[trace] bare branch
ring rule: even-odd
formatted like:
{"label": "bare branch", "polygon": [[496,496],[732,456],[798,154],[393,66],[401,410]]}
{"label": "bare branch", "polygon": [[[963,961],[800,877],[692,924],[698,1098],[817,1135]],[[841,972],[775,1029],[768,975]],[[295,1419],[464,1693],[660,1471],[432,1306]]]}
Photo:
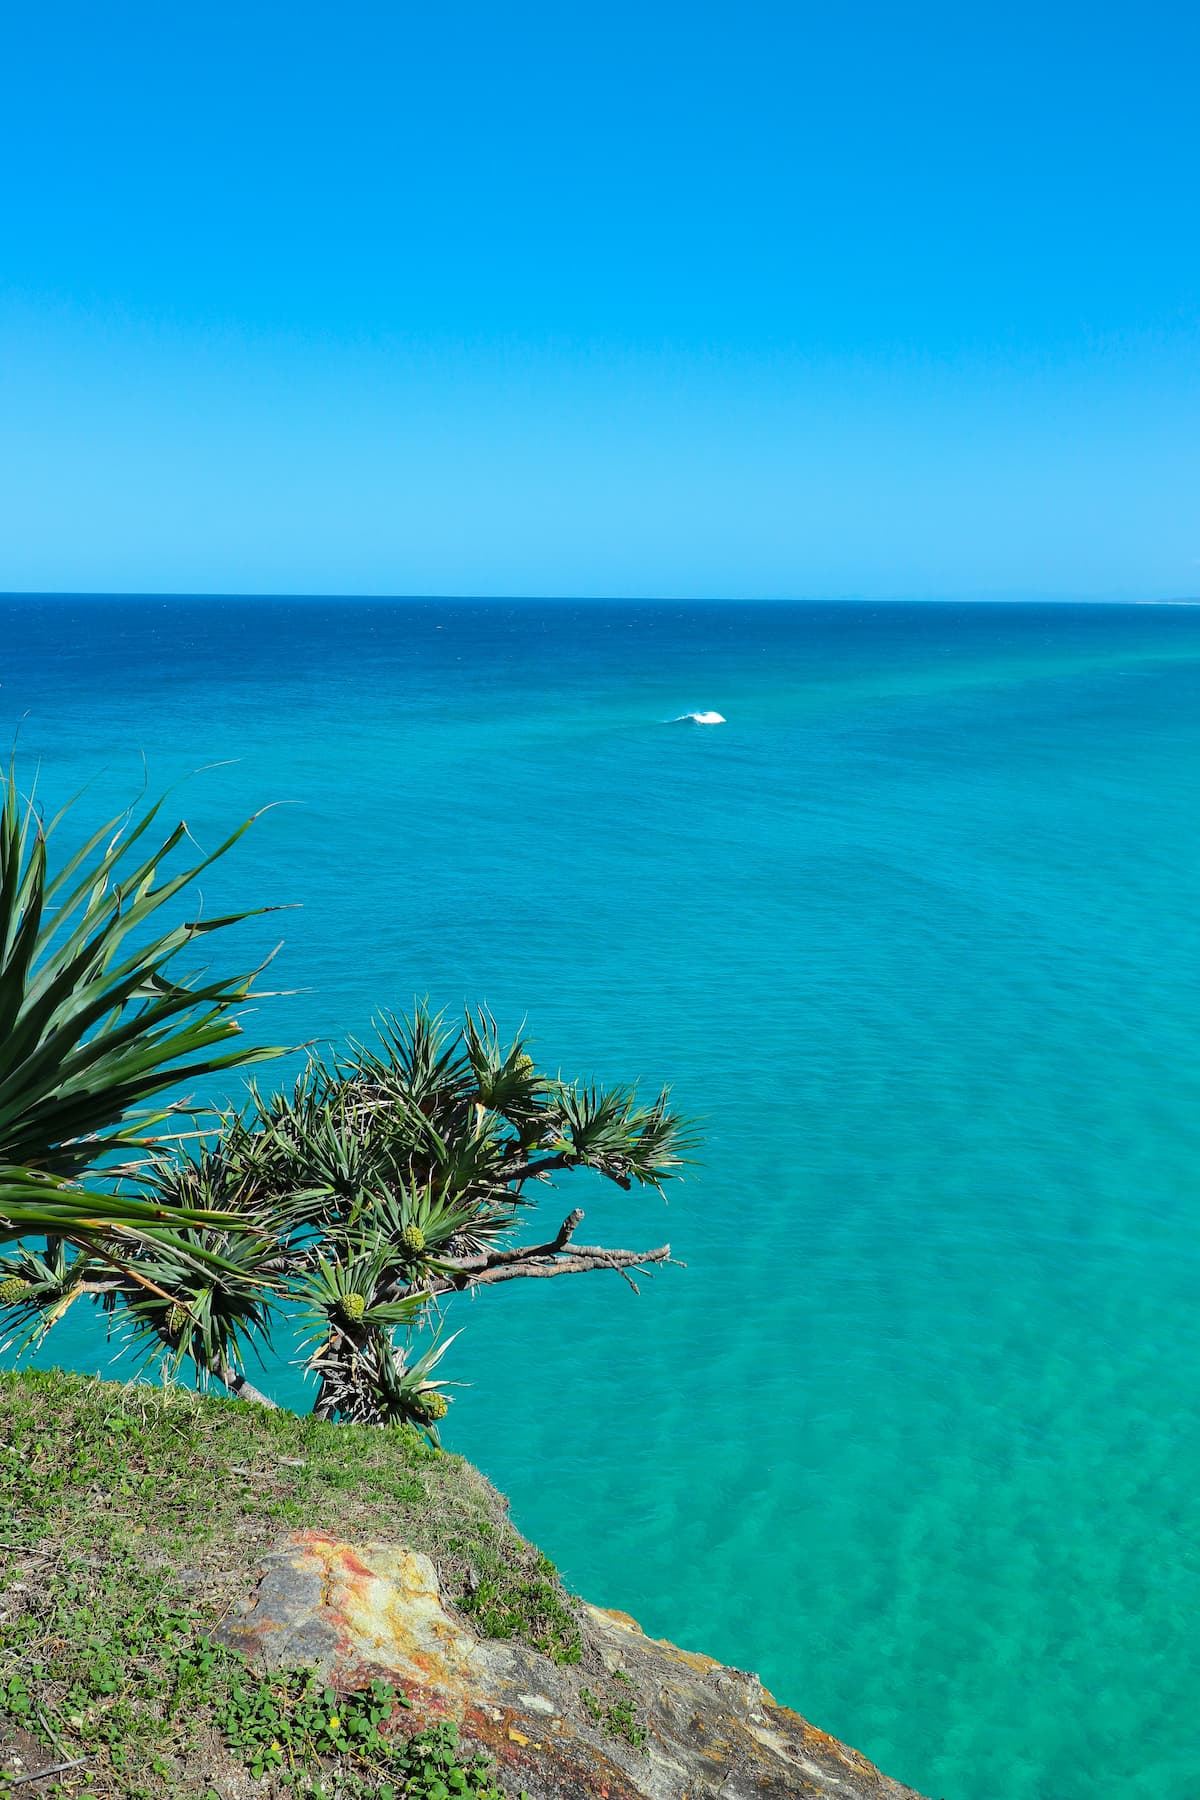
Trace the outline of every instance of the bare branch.
{"label": "bare branch", "polygon": [[553,1247],[558,1250],[563,1249],[573,1236],[574,1232],[585,1216],[582,1209],[575,1209],[564,1221],[553,1241]]}
{"label": "bare branch", "polygon": [[465,1272],[490,1269],[495,1266],[556,1254],[566,1247],[585,1215],[582,1209],[575,1209],[564,1221],[554,1239],[540,1245],[526,1246],[505,1250],[489,1250],[472,1257],[455,1259],[454,1268]]}
{"label": "bare branch", "polygon": [[561,1153],[527,1161],[512,1167],[506,1167],[502,1172],[503,1179],[506,1183],[519,1185],[528,1180],[545,1179],[548,1175],[567,1168],[579,1159]]}
{"label": "bare branch", "polygon": [[79,1758],[59,1762],[25,1774],[7,1777],[7,1786],[12,1787],[42,1780],[84,1766],[85,1759]]}
{"label": "bare branch", "polygon": [[446,1287],[462,1287],[471,1288],[519,1278],[547,1278],[608,1268],[623,1273],[626,1269],[673,1262],[668,1244],[655,1249],[643,1252],[588,1247],[566,1257],[505,1265],[488,1269],[468,1278],[466,1282],[447,1283]]}
{"label": "bare branch", "polygon": [[574,1234],[585,1214],[578,1208],[565,1219],[554,1238],[545,1243],[504,1250],[492,1250],[452,1263],[444,1275],[433,1278],[427,1290],[431,1295],[464,1290],[518,1278],[549,1278],[607,1268],[618,1272],[638,1291],[627,1270],[672,1262],[669,1244],[645,1251],[572,1244]]}

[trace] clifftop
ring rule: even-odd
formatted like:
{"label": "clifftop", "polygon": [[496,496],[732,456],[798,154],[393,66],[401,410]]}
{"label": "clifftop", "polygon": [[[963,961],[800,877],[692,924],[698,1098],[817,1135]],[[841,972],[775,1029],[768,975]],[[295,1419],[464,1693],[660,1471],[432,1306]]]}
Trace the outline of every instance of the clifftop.
{"label": "clifftop", "polygon": [[342,1427],[172,1390],[107,1383],[56,1373],[0,1378],[0,1768],[26,1780],[21,1792],[222,1800],[313,1793],[359,1800],[449,1800],[450,1795],[609,1800],[781,1800],[792,1795],[903,1800],[913,1795],[766,1694],[755,1677],[644,1637],[633,1621],[586,1605],[565,1592],[552,1565],[511,1527],[504,1499],[463,1459],[433,1450],[413,1431]]}

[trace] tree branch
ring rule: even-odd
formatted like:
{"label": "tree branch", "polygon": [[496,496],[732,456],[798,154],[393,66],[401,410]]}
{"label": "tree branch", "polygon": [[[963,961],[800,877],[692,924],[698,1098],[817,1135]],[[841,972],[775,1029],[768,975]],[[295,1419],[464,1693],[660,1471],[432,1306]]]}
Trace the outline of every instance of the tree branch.
{"label": "tree branch", "polygon": [[485,1269],[460,1281],[446,1281],[444,1285],[430,1284],[433,1293],[466,1289],[521,1278],[547,1278],[608,1268],[624,1274],[627,1269],[672,1262],[669,1244],[644,1252],[580,1246],[571,1256],[548,1259],[519,1261]]}
{"label": "tree branch", "polygon": [[474,1257],[455,1259],[455,1269],[464,1271],[483,1270],[494,1266],[557,1253],[565,1247],[585,1215],[582,1209],[575,1209],[564,1221],[554,1239],[540,1245],[519,1247],[506,1250],[493,1250],[482,1252]]}
{"label": "tree branch", "polygon": [[260,1391],[243,1375],[226,1362],[211,1370],[234,1398],[259,1405],[272,1410],[279,1410],[278,1403]]}
{"label": "tree branch", "polygon": [[[227,1361],[211,1363],[203,1355],[201,1346],[189,1347],[189,1354],[198,1369],[219,1381],[233,1398],[260,1405],[271,1410],[279,1410],[278,1403],[257,1389],[246,1377]],[[175,1351],[179,1346],[164,1321],[155,1321],[152,1328],[168,1350]]]}
{"label": "tree branch", "polygon": [[6,1785],[11,1787],[45,1779],[84,1766],[85,1759],[79,1758],[59,1762],[21,1775],[8,1775]]}
{"label": "tree branch", "polygon": [[534,1160],[529,1160],[502,1171],[502,1178],[505,1183],[520,1185],[531,1179],[540,1179],[552,1173],[566,1168],[579,1161],[577,1157],[561,1153]]}
{"label": "tree branch", "polygon": [[554,1238],[544,1243],[503,1250],[490,1250],[468,1258],[455,1260],[445,1274],[433,1277],[426,1290],[433,1295],[520,1278],[546,1278],[607,1268],[621,1272],[628,1281],[627,1270],[672,1261],[669,1244],[645,1251],[572,1244],[574,1234],[584,1217],[583,1209],[576,1209],[564,1220]]}

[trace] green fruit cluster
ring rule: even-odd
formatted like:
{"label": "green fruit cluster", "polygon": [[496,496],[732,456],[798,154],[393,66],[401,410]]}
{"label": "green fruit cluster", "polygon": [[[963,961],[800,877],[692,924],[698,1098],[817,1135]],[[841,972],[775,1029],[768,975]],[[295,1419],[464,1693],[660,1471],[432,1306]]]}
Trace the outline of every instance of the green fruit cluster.
{"label": "green fruit cluster", "polygon": [[339,1308],[343,1316],[351,1323],[359,1323],[363,1319],[366,1308],[366,1302],[364,1296],[354,1291],[341,1297],[339,1304]]}
{"label": "green fruit cluster", "polygon": [[30,1284],[27,1280],[15,1275],[6,1278],[0,1282],[0,1305],[11,1305],[17,1303],[26,1293],[30,1289]]}
{"label": "green fruit cluster", "polygon": [[419,1255],[424,1251],[426,1244],[425,1234],[419,1226],[411,1225],[404,1228],[401,1234],[401,1243],[406,1250],[414,1256]]}

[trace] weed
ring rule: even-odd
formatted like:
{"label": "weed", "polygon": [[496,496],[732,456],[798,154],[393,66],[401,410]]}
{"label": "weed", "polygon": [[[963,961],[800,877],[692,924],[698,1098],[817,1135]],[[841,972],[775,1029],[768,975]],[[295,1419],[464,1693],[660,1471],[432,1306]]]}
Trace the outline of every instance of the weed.
{"label": "weed", "polygon": [[[603,1699],[586,1686],[579,1691],[582,1705],[589,1718],[609,1734],[622,1740],[639,1752],[645,1752],[648,1742],[648,1733],[638,1720],[636,1699],[633,1693],[617,1693],[615,1698]],[[612,1679],[632,1689],[631,1679],[620,1671],[614,1671]]]}

